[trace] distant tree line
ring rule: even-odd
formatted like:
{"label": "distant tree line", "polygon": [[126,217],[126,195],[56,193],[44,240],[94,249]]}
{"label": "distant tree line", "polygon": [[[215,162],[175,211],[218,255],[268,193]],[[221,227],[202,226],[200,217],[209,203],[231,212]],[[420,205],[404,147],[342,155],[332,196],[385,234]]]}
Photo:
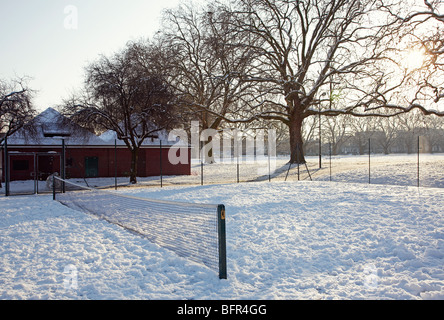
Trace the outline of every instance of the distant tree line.
{"label": "distant tree line", "polygon": [[[371,139],[371,152],[386,154],[395,153],[417,153],[417,137],[421,136],[421,152],[444,152],[444,121],[440,118],[436,116],[425,116],[421,113],[416,111],[387,118],[357,118],[349,116],[340,116],[333,118],[321,118],[320,132],[319,129],[319,122],[317,118],[313,118],[314,121],[308,122],[304,129],[305,148],[307,154],[314,155],[319,155],[319,136],[321,143],[321,154],[329,154],[330,149],[333,155],[342,154],[368,154],[368,140]],[[285,147],[280,149],[281,153],[286,153]]]}

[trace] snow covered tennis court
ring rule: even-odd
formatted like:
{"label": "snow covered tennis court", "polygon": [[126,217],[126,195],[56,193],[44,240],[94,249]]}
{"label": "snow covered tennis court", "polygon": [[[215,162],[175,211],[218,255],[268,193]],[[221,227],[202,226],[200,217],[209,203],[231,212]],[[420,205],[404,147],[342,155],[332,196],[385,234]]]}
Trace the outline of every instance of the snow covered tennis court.
{"label": "snow covered tennis court", "polygon": [[[444,299],[444,189],[358,183],[343,183],[324,181],[265,181],[248,183],[156,188],[121,188],[118,192],[144,197],[172,200],[226,204],[227,214],[228,280],[219,280],[216,273],[201,265],[189,261],[140,237],[92,216],[71,210],[53,201],[51,195],[46,195],[0,198],[0,236],[2,244],[0,248],[0,299]],[[77,286],[66,287],[66,280],[72,273],[72,269],[76,271]],[[415,168],[413,164],[410,177],[415,182]]]}

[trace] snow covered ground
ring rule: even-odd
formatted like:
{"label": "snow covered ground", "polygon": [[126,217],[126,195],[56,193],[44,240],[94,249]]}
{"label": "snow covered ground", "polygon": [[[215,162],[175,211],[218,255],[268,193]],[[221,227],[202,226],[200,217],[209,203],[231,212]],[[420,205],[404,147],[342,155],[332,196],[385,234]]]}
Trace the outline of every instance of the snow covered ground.
{"label": "snow covered ground", "polygon": [[[344,171],[339,170],[340,157],[336,159],[332,182],[329,181],[329,167],[316,171],[313,164],[313,181],[296,181],[294,170],[290,174],[294,179],[284,182],[285,170],[271,182],[265,181],[243,183],[171,186],[160,188],[139,186],[150,183],[147,179],[134,188],[119,188],[118,193],[158,199],[221,204],[226,205],[228,280],[219,280],[217,274],[204,266],[187,260],[136,235],[96,217],[72,210],[52,200],[52,195],[38,195],[0,198],[0,299],[444,299],[444,188],[416,188],[416,158],[410,155],[411,160],[402,167],[398,165],[402,157],[391,163],[388,156],[381,163],[379,172],[386,172],[385,179],[378,180],[376,158],[372,175],[372,184],[368,184],[368,165],[363,161],[362,167],[345,170],[348,162],[344,161]],[[431,156],[429,176],[422,171],[422,183],[435,187],[443,186],[441,161],[437,161],[437,156]],[[411,181],[410,186],[390,180],[396,171],[405,174],[405,181]],[[363,181],[353,181],[360,177]]]}

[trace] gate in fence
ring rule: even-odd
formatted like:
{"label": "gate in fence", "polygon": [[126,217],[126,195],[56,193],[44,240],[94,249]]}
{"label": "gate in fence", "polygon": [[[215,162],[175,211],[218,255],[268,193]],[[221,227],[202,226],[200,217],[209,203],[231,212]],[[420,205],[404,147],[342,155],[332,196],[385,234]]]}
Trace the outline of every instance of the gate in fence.
{"label": "gate in fence", "polygon": [[47,186],[46,181],[47,177],[57,171],[59,174],[62,167],[62,154],[55,152],[8,152],[6,147],[3,159],[5,196],[18,195],[27,195],[53,192]]}

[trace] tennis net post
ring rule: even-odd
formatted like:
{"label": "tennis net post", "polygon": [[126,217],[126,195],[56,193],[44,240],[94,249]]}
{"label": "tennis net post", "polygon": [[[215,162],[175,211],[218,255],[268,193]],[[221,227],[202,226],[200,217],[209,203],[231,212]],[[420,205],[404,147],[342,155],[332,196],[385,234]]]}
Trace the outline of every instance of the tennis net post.
{"label": "tennis net post", "polygon": [[218,205],[217,213],[218,215],[218,221],[219,255],[219,278],[222,279],[227,279],[227,270],[226,247],[226,236],[225,213],[225,206],[223,205]]}

